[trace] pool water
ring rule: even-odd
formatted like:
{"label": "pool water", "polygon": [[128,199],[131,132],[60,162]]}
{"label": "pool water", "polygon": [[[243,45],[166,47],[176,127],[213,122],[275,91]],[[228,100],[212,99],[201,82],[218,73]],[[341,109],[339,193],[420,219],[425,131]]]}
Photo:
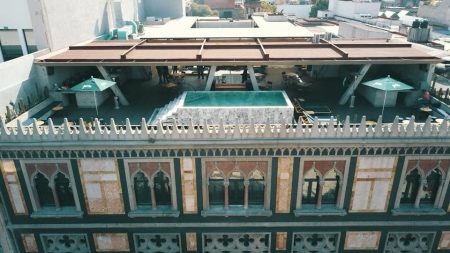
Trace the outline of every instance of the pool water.
{"label": "pool water", "polygon": [[278,106],[288,106],[282,91],[222,91],[218,92],[208,91],[199,91],[197,92],[187,92],[186,95],[183,106],[186,107],[258,107],[265,106],[263,107]]}

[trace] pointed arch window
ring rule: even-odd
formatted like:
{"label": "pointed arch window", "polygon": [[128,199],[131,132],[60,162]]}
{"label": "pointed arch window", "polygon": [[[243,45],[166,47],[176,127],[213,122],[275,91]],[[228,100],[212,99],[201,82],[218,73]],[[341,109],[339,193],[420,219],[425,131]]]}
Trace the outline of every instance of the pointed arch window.
{"label": "pointed arch window", "polygon": [[155,175],[153,179],[153,188],[154,186],[156,205],[159,206],[170,206],[171,204],[171,195],[170,178],[162,171],[158,171]]}
{"label": "pointed arch window", "polygon": [[224,206],[225,204],[225,180],[221,172],[219,171],[214,171],[210,176],[208,182],[208,184],[209,202],[211,206]]}
{"label": "pointed arch window", "polygon": [[303,159],[300,170],[302,174],[299,178],[299,183],[298,194],[295,213],[296,216],[307,215],[345,215],[346,213],[343,207],[343,199],[345,192],[345,180],[346,182],[349,159],[335,160],[328,160],[321,158],[313,158],[310,160]]}
{"label": "pointed arch window", "polygon": [[144,207],[150,207],[152,202],[150,189],[149,180],[146,175],[142,172],[137,172],[139,173],[136,173],[133,179],[134,185],[134,191],[136,203],[137,206],[141,208]]}
{"label": "pointed arch window", "polygon": [[402,195],[401,200],[401,204],[409,204],[414,205],[417,196],[420,188],[421,180],[421,176],[417,168],[409,172],[406,176],[405,181],[403,185]]}
{"label": "pointed arch window", "polygon": [[127,215],[130,217],[162,217],[160,216],[176,217],[180,214],[177,208],[177,203],[175,192],[175,186],[173,180],[174,169],[171,160],[158,160],[132,159],[125,161],[125,164],[130,201],[131,212]]}
{"label": "pointed arch window", "polygon": [[31,200],[34,212],[31,215],[32,218],[67,217],[82,217],[82,213],[73,179],[72,169],[68,163],[64,161],[38,161],[34,162],[30,161],[24,161],[20,163],[26,179],[27,186],[30,192]]}
{"label": "pointed arch window", "polygon": [[338,200],[338,195],[340,186],[339,181],[340,183],[340,175],[333,169],[326,174],[324,178],[324,182],[322,192],[322,204],[325,205],[336,205]]}
{"label": "pointed arch window", "polygon": [[248,198],[248,205],[254,207],[252,206],[256,206],[260,207],[264,206],[265,196],[265,180],[264,175],[261,171],[257,170],[254,170],[250,175],[249,181]]}
{"label": "pointed arch window", "polygon": [[62,207],[73,207],[75,206],[75,202],[72,188],[70,180],[67,176],[60,172],[59,171],[56,175],[54,180],[55,188],[56,193],[59,204]]}
{"label": "pointed arch window", "polygon": [[436,200],[439,190],[442,179],[442,175],[440,170],[436,168],[430,172],[426,178],[426,181],[423,186],[423,193],[420,200],[421,204],[425,205],[429,205],[433,206]]}
{"label": "pointed arch window", "polygon": [[244,184],[244,179],[243,174],[239,171],[233,171],[230,176],[229,179],[229,184],[228,188],[229,194],[229,205],[240,206],[244,206],[245,189]]}
{"label": "pointed arch window", "polygon": [[319,175],[314,169],[310,169],[305,175],[304,177],[303,184],[303,193],[302,198],[303,204],[307,204],[306,205],[310,204],[315,205],[317,202],[317,195],[319,191],[320,180],[320,176]]}
{"label": "pointed arch window", "polygon": [[406,159],[399,189],[397,193],[397,197],[393,211],[392,211],[394,215],[408,215],[413,214],[417,215],[424,214],[429,214],[444,215],[446,212],[442,208],[448,184],[445,183],[450,177],[449,173],[450,161],[449,159],[439,159],[437,156],[432,159]]}
{"label": "pointed arch window", "polygon": [[40,207],[56,207],[55,200],[53,195],[53,191],[50,186],[50,182],[48,178],[43,174],[39,172],[34,176],[34,184],[36,191]]}
{"label": "pointed arch window", "polygon": [[204,197],[204,209],[201,214],[205,216],[211,215],[218,216],[226,215],[235,216],[270,216],[271,214],[268,195],[267,174],[270,173],[269,168],[269,162],[260,160],[246,160],[242,159],[236,160],[227,159],[213,160],[205,159],[203,168],[205,183],[203,186]]}

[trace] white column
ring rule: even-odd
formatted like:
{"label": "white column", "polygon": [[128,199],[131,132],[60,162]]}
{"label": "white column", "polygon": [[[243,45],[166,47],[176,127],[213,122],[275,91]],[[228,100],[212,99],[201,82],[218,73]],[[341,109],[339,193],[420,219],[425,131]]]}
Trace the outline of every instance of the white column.
{"label": "white column", "polygon": [[[116,96],[119,98],[119,102],[123,105],[126,106],[130,105],[128,101],[117,85],[116,83],[115,85],[111,86],[111,90],[114,94]],[[99,71],[102,75],[105,80],[113,81],[110,74],[108,72],[103,66],[97,66],[97,67]]]}
{"label": "white column", "polygon": [[0,63],[3,62],[4,62],[4,60],[1,48],[0,49]]}
{"label": "white column", "polygon": [[215,67],[214,65],[210,67],[210,69],[207,81],[205,88],[205,91],[210,91],[212,86],[213,80],[214,82],[214,77],[216,69],[216,65]]}
{"label": "white column", "polygon": [[28,53],[27,43],[24,33],[23,29],[17,29],[18,35],[19,35],[19,39],[23,55],[27,55]]}
{"label": "white column", "polygon": [[253,66],[248,65],[250,66],[247,66],[249,77],[250,75],[250,78],[252,85],[254,91],[259,91],[259,89],[257,81],[253,67]]}

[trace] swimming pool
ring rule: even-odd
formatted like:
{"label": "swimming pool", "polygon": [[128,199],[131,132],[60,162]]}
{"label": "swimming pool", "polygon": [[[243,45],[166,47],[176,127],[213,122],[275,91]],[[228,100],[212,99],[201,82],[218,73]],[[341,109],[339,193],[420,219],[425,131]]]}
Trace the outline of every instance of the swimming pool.
{"label": "swimming pool", "polygon": [[286,99],[282,91],[226,91],[216,92],[200,91],[198,92],[187,92],[184,102],[183,106],[186,107],[248,107],[271,106],[288,106]]}
{"label": "swimming pool", "polygon": [[259,124],[272,124],[279,123],[287,124],[292,123],[294,112],[294,108],[287,95],[284,91],[199,91],[197,92],[185,92],[182,96],[175,113],[175,117],[179,124],[188,124],[191,122],[195,124],[202,124],[206,122],[208,124],[248,124],[252,123]]}

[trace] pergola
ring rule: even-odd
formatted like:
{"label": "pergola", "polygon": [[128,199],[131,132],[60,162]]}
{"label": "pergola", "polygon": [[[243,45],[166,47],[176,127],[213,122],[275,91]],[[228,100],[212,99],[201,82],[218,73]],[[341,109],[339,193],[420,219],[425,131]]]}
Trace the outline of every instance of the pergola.
{"label": "pergola", "polygon": [[96,66],[106,79],[110,79],[104,66],[135,66],[206,65],[211,67],[205,90],[210,90],[212,84],[216,66],[226,65],[237,66],[246,66],[254,89],[259,90],[254,72],[253,66],[258,65],[363,65],[358,76],[341,98],[340,103],[342,104],[346,102],[372,64],[430,64],[439,63],[439,59],[417,49],[409,43],[397,42],[382,40],[335,40],[329,41],[321,39],[315,43],[309,38],[233,38],[221,39],[200,38],[198,39],[150,39],[119,41],[94,41],[84,44],[69,47],[65,50],[45,55],[37,59],[37,64],[48,66]]}

